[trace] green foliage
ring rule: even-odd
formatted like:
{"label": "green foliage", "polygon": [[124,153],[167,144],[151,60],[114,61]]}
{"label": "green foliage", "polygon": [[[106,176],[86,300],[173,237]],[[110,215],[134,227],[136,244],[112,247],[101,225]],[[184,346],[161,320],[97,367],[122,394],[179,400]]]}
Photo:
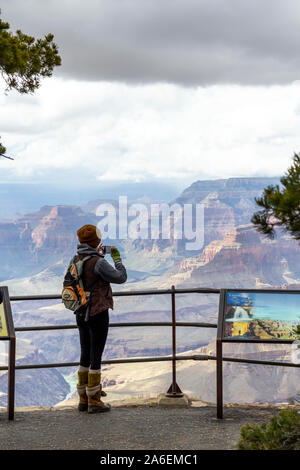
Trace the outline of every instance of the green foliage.
{"label": "green foliage", "polygon": [[6,149],[1,143],[0,141],[0,156],[4,154],[5,154],[6,150]]}
{"label": "green foliage", "polygon": [[51,34],[46,35],[43,39],[35,39],[34,37],[24,34],[21,30],[17,30],[15,34],[9,31],[9,24],[0,19],[0,72],[7,85],[7,90],[15,89],[21,93],[33,93],[40,85],[40,79],[43,77],[50,77],[55,66],[61,65],[61,61],[56,44],[53,42],[54,36]]}
{"label": "green foliage", "polygon": [[278,415],[272,417],[269,423],[264,423],[260,425],[254,424],[246,424],[241,429],[241,438],[238,444],[238,450],[300,450],[300,414],[295,410],[281,410]]}
{"label": "green foliage", "polygon": [[266,188],[261,197],[255,198],[255,202],[263,209],[255,213],[250,221],[256,226],[258,231],[266,235],[270,238],[274,238],[275,234],[275,228],[280,227],[289,232],[295,239],[300,240],[300,156],[294,153],[293,163],[286,173],[280,180],[283,187],[281,188],[277,185],[271,185]]}
{"label": "green foliage", "polygon": [[[52,75],[54,67],[61,65],[61,59],[59,55],[57,45],[53,42],[54,36],[48,33],[43,39],[35,39],[34,37],[24,34],[21,30],[17,30],[15,34],[9,31],[10,24],[0,19],[0,73],[6,84],[6,91],[14,89],[23,94],[32,93],[40,86],[41,78],[48,77]],[[0,156],[4,154],[6,150],[0,141]]]}

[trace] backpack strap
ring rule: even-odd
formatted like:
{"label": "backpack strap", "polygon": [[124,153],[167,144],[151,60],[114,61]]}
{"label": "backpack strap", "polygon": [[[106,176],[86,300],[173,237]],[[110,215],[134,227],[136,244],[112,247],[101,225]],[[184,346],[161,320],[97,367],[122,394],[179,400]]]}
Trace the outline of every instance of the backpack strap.
{"label": "backpack strap", "polygon": [[[90,259],[96,256],[98,257],[99,256],[100,258],[100,255],[95,254],[92,255],[88,255],[80,261],[82,262],[81,265],[81,271],[79,275],[79,282],[82,288],[85,290],[83,284],[82,278],[83,264]],[[88,302],[85,313],[85,319],[84,317],[85,322],[87,322],[89,318],[90,308],[90,303]],[[91,287],[88,292],[91,294],[97,285],[98,283],[98,279]]]}
{"label": "backpack strap", "polygon": [[87,256],[83,258],[76,261],[77,256],[74,257],[74,262],[76,265],[78,275],[78,279],[80,287],[85,290],[83,283],[82,276],[83,270],[83,266],[85,262],[92,258],[92,255],[87,255]]}

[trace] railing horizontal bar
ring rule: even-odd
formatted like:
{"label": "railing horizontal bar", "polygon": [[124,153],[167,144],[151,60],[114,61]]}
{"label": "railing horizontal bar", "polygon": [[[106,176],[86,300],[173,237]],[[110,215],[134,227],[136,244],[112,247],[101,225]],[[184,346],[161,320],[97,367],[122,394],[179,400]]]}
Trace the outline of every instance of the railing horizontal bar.
{"label": "railing horizontal bar", "polygon": [[15,327],[15,331],[23,332],[28,331],[34,331],[53,330],[72,329],[76,329],[77,327],[77,325],[51,325],[49,326],[45,326],[19,327]]}
{"label": "railing horizontal bar", "polygon": [[[214,288],[204,288],[184,288],[186,289],[175,288],[174,290],[170,289],[143,290],[123,291],[119,291],[113,292],[113,296],[124,296],[147,295],[156,295],[173,294],[171,293],[180,294],[190,293],[215,294],[219,294],[222,289]],[[61,294],[46,294],[44,295],[39,295],[14,296],[10,296],[10,301],[42,300],[61,300]],[[279,292],[286,293],[290,292],[294,293],[299,292],[295,290],[277,289],[264,289],[260,290],[254,289],[247,289],[247,291],[252,292]],[[230,289],[233,291],[239,291],[236,289]]]}
{"label": "railing horizontal bar", "polygon": [[[145,290],[123,291],[113,292],[113,296],[124,296],[147,295],[159,295],[170,294],[173,292],[178,294],[191,293],[210,293],[219,294],[220,289],[206,288],[191,288],[189,289],[176,289],[173,291],[170,289]],[[56,299],[61,300],[61,294],[50,294],[46,295],[37,295],[15,296],[10,296],[10,301],[40,300],[54,300]]]}
{"label": "railing horizontal bar", "polygon": [[57,294],[51,294],[47,295],[36,295],[18,296],[10,296],[10,301],[18,301],[37,300],[57,300],[55,299],[61,300],[61,295]]}
{"label": "railing horizontal bar", "polygon": [[[170,356],[163,356],[159,357],[132,358],[118,359],[114,359],[101,361],[104,365],[128,363],[158,362],[167,361],[172,361],[174,357]],[[276,361],[261,361],[249,359],[223,357],[223,361],[229,362],[244,363],[264,365],[278,366],[291,367],[300,367],[300,364],[296,364],[292,363]],[[17,365],[16,370],[36,369],[47,368],[72,367],[79,366],[79,362],[69,363],[59,363],[39,364]],[[206,355],[190,355],[188,356],[175,356],[175,361],[190,360],[216,360],[216,356]],[[7,371],[9,367],[1,366],[0,371]]]}
{"label": "railing horizontal bar", "polygon": [[[51,325],[47,326],[43,326],[21,327],[15,327],[15,331],[23,332],[26,331],[37,331],[50,330],[73,329],[77,329],[77,325]],[[120,327],[153,326],[172,326],[172,322],[123,322],[119,323],[113,323],[109,324],[109,327]],[[189,327],[217,328],[217,324],[206,323],[196,322],[176,322],[176,326]]]}
{"label": "railing horizontal bar", "polygon": [[[151,362],[172,361],[174,357],[170,356],[163,356],[159,357],[154,357],[136,358],[118,359],[114,359],[101,361],[101,364],[106,365],[113,364],[132,363]],[[16,370],[36,369],[47,368],[72,367],[79,366],[79,362],[72,363],[58,363],[40,364],[16,365]],[[208,360],[210,357],[206,355],[193,355],[191,356],[176,356],[175,359],[178,360]],[[0,367],[0,371],[8,370],[8,367]]]}
{"label": "railing horizontal bar", "polygon": [[[296,364],[287,362],[279,361],[258,361],[258,360],[234,358],[223,357],[222,360],[225,361],[229,362],[246,363],[252,364],[269,365],[276,366],[295,367],[300,367],[300,364]],[[212,356],[209,356],[209,360],[210,359],[216,360],[216,357]]]}
{"label": "railing horizontal bar", "polygon": [[174,291],[175,294],[194,293],[209,293],[218,294],[220,293],[220,289],[216,288],[190,288],[183,289],[185,288],[179,289],[181,288],[175,288]]}

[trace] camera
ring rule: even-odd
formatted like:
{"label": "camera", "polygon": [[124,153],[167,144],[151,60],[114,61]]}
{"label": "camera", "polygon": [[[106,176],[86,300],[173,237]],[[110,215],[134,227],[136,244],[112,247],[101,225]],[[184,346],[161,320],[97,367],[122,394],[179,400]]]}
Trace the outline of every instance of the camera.
{"label": "camera", "polygon": [[103,246],[103,253],[106,254],[110,254],[111,252],[111,246]]}

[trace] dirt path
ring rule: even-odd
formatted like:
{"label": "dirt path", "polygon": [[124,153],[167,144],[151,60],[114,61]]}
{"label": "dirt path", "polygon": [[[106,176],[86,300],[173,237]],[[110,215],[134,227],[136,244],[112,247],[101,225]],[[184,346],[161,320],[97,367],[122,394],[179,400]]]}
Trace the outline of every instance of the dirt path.
{"label": "dirt path", "polygon": [[224,420],[216,420],[216,408],[212,406],[193,406],[186,408],[165,408],[154,406],[136,406],[134,407],[113,407],[110,412],[98,415],[90,415],[86,413],[79,413],[76,408],[60,409],[38,409],[34,411],[16,411],[14,421],[8,421],[6,412],[0,412],[0,450],[82,450],[86,449],[103,450],[211,450],[235,449],[240,436],[240,427],[247,422],[259,422],[268,421],[271,415],[277,412],[278,408],[246,406],[226,407],[224,411]]}

